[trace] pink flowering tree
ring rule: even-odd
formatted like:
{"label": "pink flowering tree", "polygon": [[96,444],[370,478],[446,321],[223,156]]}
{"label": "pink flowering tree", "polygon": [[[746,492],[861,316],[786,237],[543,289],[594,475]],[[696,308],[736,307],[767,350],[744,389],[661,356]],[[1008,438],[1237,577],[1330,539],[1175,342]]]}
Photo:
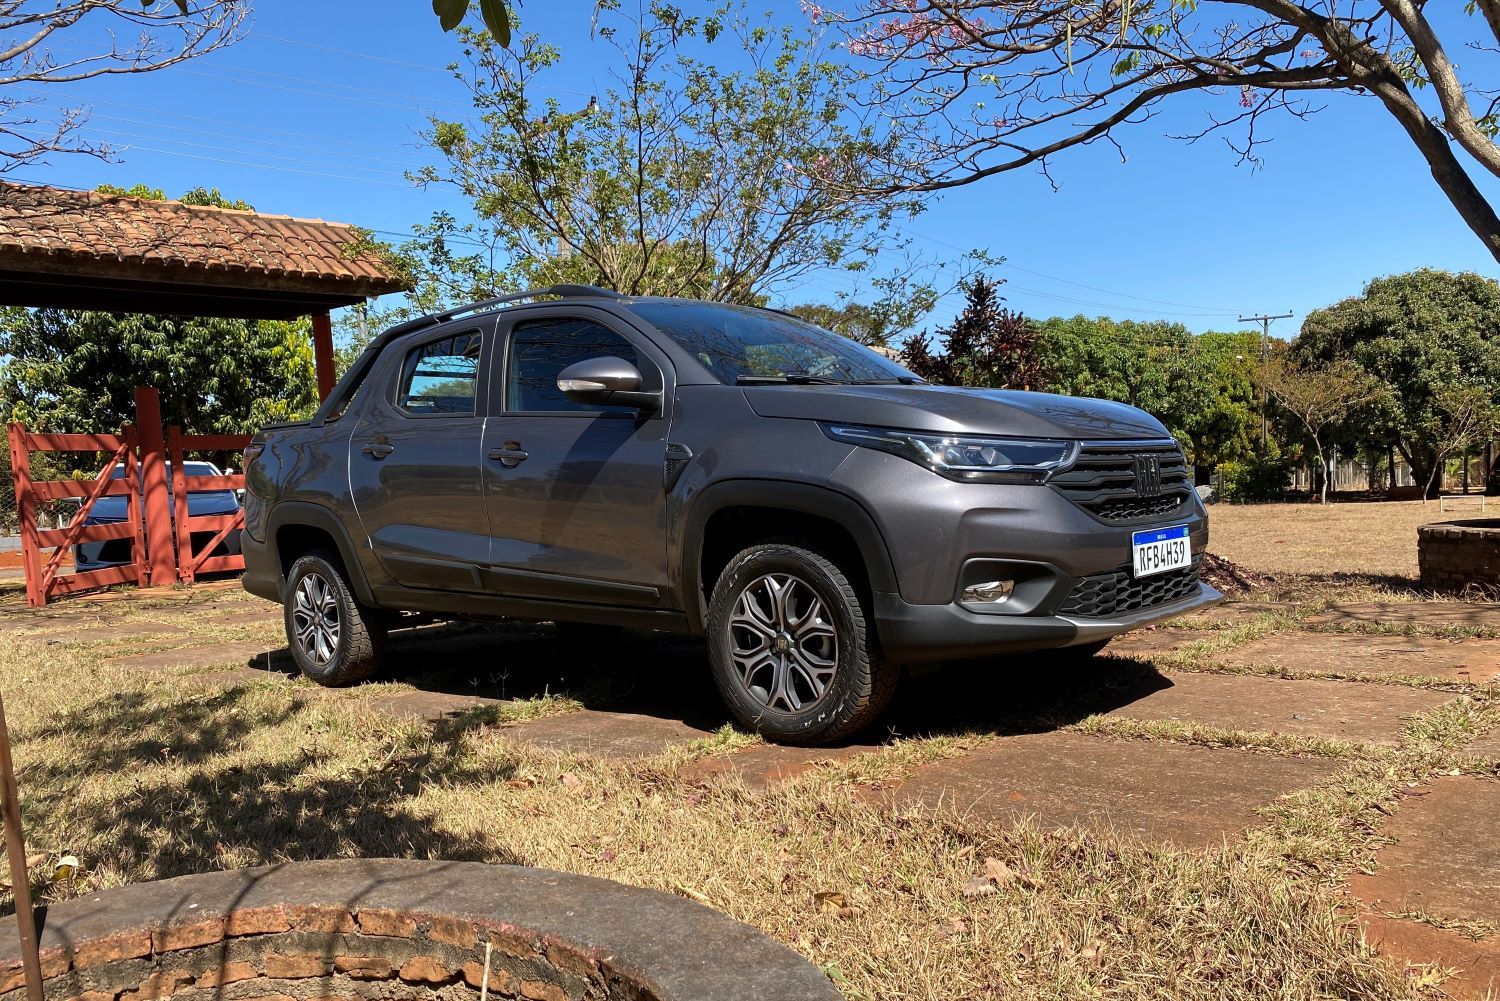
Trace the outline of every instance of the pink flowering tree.
{"label": "pink flowering tree", "polygon": [[1278,113],[1304,119],[1320,109],[1319,96],[1342,91],[1377,100],[1431,168],[1434,181],[1491,253],[1500,261],[1500,218],[1471,172],[1500,176],[1500,69],[1500,0],[1125,0],[825,0],[803,5],[809,18],[842,26],[849,53],[864,64],[861,97],[866,106],[883,108],[894,121],[922,124],[922,142],[904,145],[893,169],[896,192],[936,191],[1022,167],[1047,171],[1057,155],[1078,147],[1104,143],[1120,151],[1126,127],[1146,125],[1165,105],[1196,99],[1203,125],[1178,136],[1190,141],[1221,134],[1242,161],[1258,163],[1265,116]]}

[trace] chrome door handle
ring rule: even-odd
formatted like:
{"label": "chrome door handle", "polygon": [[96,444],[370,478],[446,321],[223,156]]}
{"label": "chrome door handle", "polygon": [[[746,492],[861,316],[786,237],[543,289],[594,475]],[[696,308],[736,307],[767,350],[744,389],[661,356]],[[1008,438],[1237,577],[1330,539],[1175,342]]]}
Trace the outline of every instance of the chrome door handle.
{"label": "chrome door handle", "polygon": [[393,445],[383,442],[369,442],[362,447],[362,451],[366,454],[378,460],[385,458],[395,450]]}
{"label": "chrome door handle", "polygon": [[488,457],[492,460],[498,460],[505,468],[514,468],[527,459],[530,455],[520,447],[520,442],[505,442],[504,447],[489,450]]}

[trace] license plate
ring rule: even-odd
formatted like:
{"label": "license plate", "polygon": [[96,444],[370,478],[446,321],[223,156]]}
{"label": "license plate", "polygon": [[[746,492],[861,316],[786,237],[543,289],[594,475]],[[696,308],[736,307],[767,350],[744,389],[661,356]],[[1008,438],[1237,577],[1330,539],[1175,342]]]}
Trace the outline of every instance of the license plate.
{"label": "license plate", "polygon": [[1191,546],[1188,526],[1176,526],[1167,528],[1136,532],[1132,534],[1133,570],[1135,578],[1148,576],[1186,567],[1191,564]]}

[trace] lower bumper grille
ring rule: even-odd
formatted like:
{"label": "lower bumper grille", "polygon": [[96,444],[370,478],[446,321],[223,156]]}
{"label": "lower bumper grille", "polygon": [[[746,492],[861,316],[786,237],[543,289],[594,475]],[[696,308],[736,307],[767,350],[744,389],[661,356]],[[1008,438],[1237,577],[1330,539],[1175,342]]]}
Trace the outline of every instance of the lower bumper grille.
{"label": "lower bumper grille", "polygon": [[1058,614],[1085,617],[1107,617],[1168,604],[1191,596],[1197,591],[1200,578],[1200,562],[1196,560],[1191,566],[1141,579],[1134,578],[1127,569],[1084,578],[1077,583],[1058,610]]}

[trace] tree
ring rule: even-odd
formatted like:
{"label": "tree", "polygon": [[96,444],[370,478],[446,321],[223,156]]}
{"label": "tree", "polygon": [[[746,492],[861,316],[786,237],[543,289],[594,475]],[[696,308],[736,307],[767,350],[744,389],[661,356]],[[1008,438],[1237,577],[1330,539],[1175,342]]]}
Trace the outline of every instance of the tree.
{"label": "tree", "polygon": [[19,420],[36,429],[64,432],[113,431],[133,418],[133,389],[140,384],[160,389],[164,419],[192,433],[246,433],[268,423],[307,415],[316,405],[316,385],[308,323],[164,316],[42,309],[9,311],[0,320],[0,353],[9,357],[0,375],[0,399],[10,420]]}
{"label": "tree", "polygon": [[[571,281],[603,285],[628,294],[688,295],[724,301],[761,302],[769,292],[810,273],[833,268],[867,274],[880,254],[905,246],[890,223],[918,209],[914,200],[867,193],[884,184],[874,166],[889,157],[872,123],[851,117],[843,99],[843,70],[827,56],[819,33],[769,25],[746,16],[738,5],[691,17],[666,3],[652,3],[637,24],[610,17],[597,34],[613,47],[615,85],[580,107],[564,109],[554,97],[537,97],[560,53],[531,34],[503,49],[487,33],[461,28],[469,63],[457,76],[470,90],[478,120],[466,123],[434,120],[426,135],[444,159],[416,175],[419,182],[451,184],[472,202],[478,222],[466,224],[440,214],[405,251],[429,288],[449,285],[458,293]],[[748,66],[740,71],[719,68],[729,62]]]}
{"label": "tree", "polygon": [[[500,47],[510,46],[512,26],[510,12],[504,0],[479,0],[479,13],[486,27]],[[467,15],[471,6],[471,0],[432,0],[432,10],[439,18],[442,30],[451,31],[458,27]]]}
{"label": "tree", "polygon": [[[1151,120],[1165,105],[1198,96],[1209,112],[1205,128],[1180,137],[1192,141],[1223,130],[1242,161],[1258,162],[1262,117],[1280,111],[1305,120],[1315,109],[1311,96],[1336,91],[1375,97],[1427,163],[1438,187],[1493,256],[1500,261],[1500,216],[1469,170],[1469,164],[1500,178],[1500,107],[1492,100],[1500,87],[1492,61],[1469,51],[1494,52],[1500,43],[1500,1],[1349,0],[1338,4],[1308,0],[867,0],[849,0],[842,11],[807,4],[815,18],[844,24],[850,52],[873,63],[860,94],[866,105],[885,107],[896,122],[931,124],[930,136],[902,146],[900,192],[935,191],[1027,166],[1047,171],[1057,153],[1103,141],[1119,148],[1121,129]],[[1227,93],[1238,99],[1228,111],[1217,111]]]}
{"label": "tree", "polygon": [[[0,371],[0,402],[9,417],[39,429],[64,432],[109,431],[134,418],[133,391],[137,385],[154,386],[161,392],[164,418],[191,433],[245,433],[271,422],[306,416],[316,407],[316,380],[308,320],[290,322],[11,308],[0,311],[0,355],[7,359]],[[246,202],[226,198],[217,189],[194,188],[181,199],[184,203],[250,211]],[[162,191],[140,184],[129,188],[101,187],[107,193],[163,200]]]}
{"label": "tree", "polygon": [[1435,416],[1439,419],[1433,433],[1435,460],[1426,482],[1424,499],[1442,490],[1441,475],[1447,460],[1456,455],[1467,455],[1470,450],[1493,440],[1500,425],[1500,404],[1496,403],[1492,389],[1474,385],[1447,385],[1439,388],[1435,395]]}
{"label": "tree", "polygon": [[1363,408],[1378,400],[1386,388],[1357,366],[1345,360],[1337,360],[1317,368],[1301,367],[1282,354],[1268,360],[1259,376],[1268,395],[1289,413],[1307,433],[1318,459],[1320,492],[1320,503],[1326,503],[1328,490],[1328,466],[1325,454],[1325,432],[1333,425],[1346,421]]}
{"label": "tree", "polygon": [[1419,483],[1432,482],[1433,467],[1438,461],[1438,433],[1444,422],[1439,397],[1443,387],[1470,385],[1483,388],[1495,403],[1500,403],[1500,283],[1474,274],[1424,270],[1372,280],[1360,295],[1309,313],[1292,348],[1304,365],[1320,365],[1344,358],[1385,385],[1388,391],[1371,410],[1366,434],[1395,445]]}
{"label": "tree", "polygon": [[[102,76],[156,71],[211,52],[236,41],[249,7],[243,0],[87,0],[0,0],[0,174],[30,163],[44,162],[51,153],[74,152],[109,158],[113,153],[108,145],[89,142],[77,135],[88,117],[82,108],[72,107],[49,115],[46,121],[31,114],[43,105],[33,92],[35,85],[69,83]],[[65,32],[70,43],[59,42]]]}
{"label": "tree", "polygon": [[1021,314],[1008,309],[998,291],[1000,283],[980,275],[964,283],[966,302],[964,309],[949,327],[937,331],[945,346],[942,354],[933,354],[925,332],[909,340],[901,355],[904,364],[923,378],[940,384],[1027,390],[1042,390],[1043,377],[1033,324]]}

